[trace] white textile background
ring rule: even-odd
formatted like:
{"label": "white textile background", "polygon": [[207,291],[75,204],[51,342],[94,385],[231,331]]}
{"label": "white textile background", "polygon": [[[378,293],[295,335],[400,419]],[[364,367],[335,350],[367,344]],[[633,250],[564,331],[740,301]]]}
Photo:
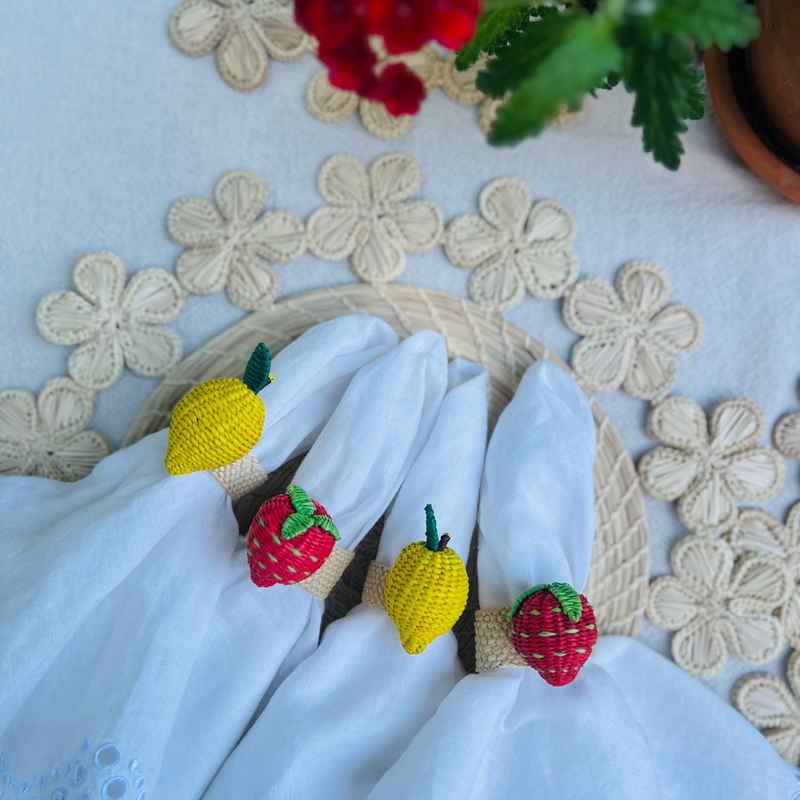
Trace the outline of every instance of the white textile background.
{"label": "white textile background", "polygon": [[[40,0],[35,3],[0,3],[0,177],[0,388],[22,387],[37,393],[47,379],[65,374],[70,349],[49,344],[35,331],[34,312],[40,297],[53,290],[71,288],[71,265],[85,251],[108,248],[122,257],[130,273],[149,267],[172,269],[181,249],[166,236],[165,217],[173,201],[191,193],[210,197],[216,180],[231,169],[250,168],[269,183],[268,208],[288,208],[304,218],[323,203],[316,189],[317,170],[331,154],[351,153],[367,161],[381,153],[402,151],[420,162],[424,180],[420,195],[438,202],[447,221],[459,214],[475,214],[478,191],[496,176],[515,175],[529,183],[536,199],[552,198],[568,206],[578,222],[577,250],[582,272],[611,280],[624,262],[642,258],[661,262],[673,279],[674,299],[694,305],[706,320],[706,342],[695,355],[680,360],[676,390],[707,405],[742,393],[764,408],[770,428],[780,414],[798,408],[796,386],[800,371],[800,216],[797,208],[758,181],[733,154],[710,113],[684,136],[686,152],[680,171],[671,174],[641,151],[639,131],[629,128],[631,100],[621,87],[588,102],[579,122],[511,149],[489,149],[477,126],[475,108],[459,106],[435,89],[409,134],[396,142],[381,142],[367,133],[356,116],[337,124],[319,123],[304,110],[305,85],[320,67],[312,55],[290,65],[272,60],[266,83],[251,94],[236,94],[218,75],[213,55],[193,60],[176,51],[167,37],[167,21],[178,0],[141,0],[136,3]],[[155,383],[126,374],[116,386],[100,394],[92,424],[116,445]],[[175,327],[189,353],[244,316],[223,294],[211,298],[191,297]],[[562,322],[559,302],[526,299],[505,316],[566,359],[576,338]],[[281,298],[300,291],[356,281],[346,262],[322,262],[307,254],[297,263],[277,267],[283,282]],[[440,247],[425,256],[412,256],[400,280],[465,296],[469,272],[452,267]],[[599,395],[634,459],[654,444],[644,434],[647,405],[617,392]],[[671,504],[647,499],[653,575],[667,573],[671,544],[685,534]],[[800,464],[789,463],[784,493],[766,507],[780,517],[800,495]],[[726,699],[737,677],[752,670],[730,659],[723,672],[706,683]],[[645,624],[642,640],[667,655],[670,635]],[[782,672],[786,653],[767,668]]]}

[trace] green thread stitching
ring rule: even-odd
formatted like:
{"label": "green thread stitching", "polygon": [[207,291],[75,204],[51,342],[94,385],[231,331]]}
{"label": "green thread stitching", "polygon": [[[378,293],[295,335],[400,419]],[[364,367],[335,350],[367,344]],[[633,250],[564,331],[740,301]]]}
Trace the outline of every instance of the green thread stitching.
{"label": "green thread stitching", "polygon": [[548,589],[550,585],[548,584],[539,584],[525,591],[518,596],[507,615],[510,620],[518,613],[520,607],[529,596],[544,589]]}
{"label": "green thread stitching", "polygon": [[426,548],[434,552],[438,551],[439,540],[436,522],[433,509],[430,503],[425,506],[426,526]]}
{"label": "green thread stitching", "polygon": [[253,393],[257,394],[266,386],[272,382],[272,375],[270,374],[271,364],[271,359],[270,352],[264,343],[259,343],[256,347],[251,355],[244,372],[243,382]]}
{"label": "green thread stitching", "polygon": [[[334,540],[340,541],[341,537],[333,521],[327,516],[315,513],[315,504],[304,490],[298,486],[290,485],[287,489],[287,494],[295,509],[295,513],[290,514],[283,523],[281,527],[281,537],[287,541],[306,532],[312,527],[318,527],[333,536]],[[273,533],[276,543],[280,543],[278,537]]]}
{"label": "green thread stitching", "polygon": [[568,583],[553,583],[550,587],[549,591],[555,596],[570,621],[577,622],[581,617],[583,609],[580,596]]}

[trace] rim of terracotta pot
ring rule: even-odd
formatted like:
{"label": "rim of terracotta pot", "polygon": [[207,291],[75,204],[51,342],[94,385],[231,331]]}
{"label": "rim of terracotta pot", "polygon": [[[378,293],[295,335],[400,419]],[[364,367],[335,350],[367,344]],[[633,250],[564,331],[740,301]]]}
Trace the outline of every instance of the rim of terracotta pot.
{"label": "rim of terracotta pot", "polygon": [[742,108],[733,83],[728,55],[712,45],[704,54],[706,80],[713,107],[725,135],[737,153],[753,172],[788,199],[800,204],[800,173],[781,160],[762,140],[752,127]]}

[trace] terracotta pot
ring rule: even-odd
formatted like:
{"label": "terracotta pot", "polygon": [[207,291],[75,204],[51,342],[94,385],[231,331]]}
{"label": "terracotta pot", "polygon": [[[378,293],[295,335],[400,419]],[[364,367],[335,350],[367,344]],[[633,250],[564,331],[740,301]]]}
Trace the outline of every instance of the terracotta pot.
{"label": "terracotta pot", "polygon": [[796,157],[800,158],[800,0],[755,0],[756,9],[762,25],[762,33],[748,48],[747,65],[749,83],[760,112],[771,127],[773,136]]}

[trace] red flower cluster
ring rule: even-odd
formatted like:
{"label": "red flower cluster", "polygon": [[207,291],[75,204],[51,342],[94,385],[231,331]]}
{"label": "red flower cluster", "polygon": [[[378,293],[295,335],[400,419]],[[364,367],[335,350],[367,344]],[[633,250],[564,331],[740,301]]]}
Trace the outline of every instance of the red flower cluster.
{"label": "red flower cluster", "polygon": [[369,41],[370,36],[382,36],[388,54],[398,54],[417,51],[428,41],[435,40],[449,49],[457,49],[474,35],[476,20],[481,10],[480,0],[295,0],[295,15],[299,26],[319,41],[318,58],[329,68],[329,79],[332,85],[383,104],[391,115],[416,114],[426,94],[421,79],[402,63],[394,63],[379,69],[378,58]]}

